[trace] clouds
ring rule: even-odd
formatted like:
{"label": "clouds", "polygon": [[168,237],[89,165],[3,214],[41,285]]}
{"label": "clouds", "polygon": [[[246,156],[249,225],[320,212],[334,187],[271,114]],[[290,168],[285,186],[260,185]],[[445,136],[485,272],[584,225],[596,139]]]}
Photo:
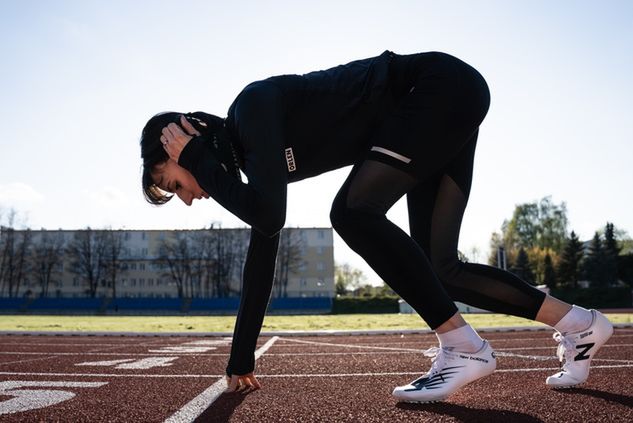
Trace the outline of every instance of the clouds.
{"label": "clouds", "polygon": [[28,208],[43,203],[45,199],[45,196],[29,185],[21,182],[14,182],[12,183],[0,184],[0,206],[4,208],[13,208],[18,210]]}

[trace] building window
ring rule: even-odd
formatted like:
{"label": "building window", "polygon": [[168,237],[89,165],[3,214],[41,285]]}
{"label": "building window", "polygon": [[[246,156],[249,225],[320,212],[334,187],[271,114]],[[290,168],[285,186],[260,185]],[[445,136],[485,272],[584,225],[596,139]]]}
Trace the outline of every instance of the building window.
{"label": "building window", "polygon": [[324,247],[320,246],[318,247],[317,248],[317,254],[322,255],[324,252]]}
{"label": "building window", "polygon": [[135,287],[136,285],[136,279],[132,278],[134,279],[131,279],[131,286]]}
{"label": "building window", "polygon": [[145,270],[145,265],[144,263],[140,263],[139,266],[139,270]]}
{"label": "building window", "polygon": [[317,267],[317,271],[323,271],[325,267],[323,262],[317,262],[316,269]]}
{"label": "building window", "polygon": [[142,239],[145,240],[146,238],[146,233],[144,232],[142,232]]}
{"label": "building window", "polygon": [[150,286],[150,287],[154,285],[154,279],[152,278],[151,277],[148,281],[148,286]]}
{"label": "building window", "polygon": [[324,239],[325,237],[325,232],[322,230],[318,230],[317,235],[318,238],[320,239]]}
{"label": "building window", "polygon": [[132,270],[136,270],[136,263],[131,263],[130,265],[130,269]]}
{"label": "building window", "polygon": [[129,240],[130,238],[130,233],[128,232],[126,232],[124,238],[125,240]]}
{"label": "building window", "polygon": [[300,283],[302,287],[306,287],[307,285],[307,280],[305,278],[301,278]]}
{"label": "building window", "polygon": [[144,257],[148,255],[148,249],[146,248],[142,248],[141,252]]}
{"label": "building window", "polygon": [[140,287],[144,287],[145,285],[145,279],[141,278],[140,280],[139,278],[139,285]]}
{"label": "building window", "polygon": [[126,287],[127,285],[127,279],[122,279],[122,286]]}

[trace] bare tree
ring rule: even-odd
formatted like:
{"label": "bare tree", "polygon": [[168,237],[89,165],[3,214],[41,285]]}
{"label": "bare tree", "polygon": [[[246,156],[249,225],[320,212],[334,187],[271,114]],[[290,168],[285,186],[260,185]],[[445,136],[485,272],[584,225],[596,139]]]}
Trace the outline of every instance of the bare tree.
{"label": "bare tree", "polygon": [[299,229],[294,229],[286,228],[281,231],[280,236],[279,247],[277,257],[274,283],[275,297],[286,297],[288,281],[290,273],[294,273],[304,264],[303,255],[304,243]]}
{"label": "bare tree", "polygon": [[25,280],[29,270],[28,258],[31,246],[31,232],[28,228],[24,230],[16,230],[14,227],[17,215],[16,210],[10,209],[8,216],[8,227],[0,227],[0,279],[1,283],[0,290],[0,295],[7,295],[10,297],[15,297],[19,295],[20,285]]}
{"label": "bare tree", "polygon": [[117,276],[123,272],[122,267],[122,259],[124,239],[123,231],[110,229],[103,232],[104,240],[104,248],[103,263],[105,275],[109,282],[111,289],[111,294],[112,298],[116,298],[116,290]]}
{"label": "bare tree", "polygon": [[53,278],[58,272],[56,270],[63,260],[64,241],[60,233],[54,233],[46,231],[41,231],[41,237],[35,246],[33,246],[32,263],[32,274],[40,287],[40,297],[47,297],[50,283]]}
{"label": "bare tree", "polygon": [[243,236],[247,231],[240,229],[225,229],[212,225],[208,229],[197,232],[194,238],[194,248],[195,254],[192,254],[193,274],[197,283],[194,287],[197,296],[208,297],[227,297],[235,294],[239,291],[233,288],[231,282],[241,277],[242,266],[246,253],[248,240]]}
{"label": "bare tree", "polygon": [[192,285],[191,283],[193,270],[192,255],[192,249],[190,245],[192,242],[191,236],[187,233],[183,231],[175,232],[175,237],[172,239],[163,239],[159,247],[159,252],[158,263],[167,265],[168,269],[165,275],[172,278],[176,282],[178,295],[179,298],[191,298],[192,294]]}
{"label": "bare tree", "polygon": [[67,253],[71,260],[71,272],[82,278],[88,286],[87,292],[91,298],[95,298],[97,291],[99,282],[104,273],[105,241],[104,231],[96,231],[89,227],[75,232],[73,240],[67,248]]}
{"label": "bare tree", "polygon": [[238,282],[236,290],[231,290],[231,294],[241,295],[241,282],[243,279],[244,265],[248,251],[250,235],[250,229],[237,229],[235,232],[235,266],[234,268],[235,278]]}
{"label": "bare tree", "polygon": [[197,296],[208,298],[213,297],[213,282],[212,278],[213,274],[214,258],[214,238],[209,230],[197,231],[193,239],[194,245],[194,249],[196,253],[193,262],[193,273],[197,283]]}

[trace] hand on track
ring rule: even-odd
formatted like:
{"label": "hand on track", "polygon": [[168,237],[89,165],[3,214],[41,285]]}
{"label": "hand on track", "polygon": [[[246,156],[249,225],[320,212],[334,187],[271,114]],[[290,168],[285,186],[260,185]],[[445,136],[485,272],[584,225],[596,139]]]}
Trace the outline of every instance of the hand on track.
{"label": "hand on track", "polygon": [[234,375],[226,377],[228,386],[226,392],[242,392],[244,393],[261,388],[261,385],[256,378],[253,372],[243,375]]}

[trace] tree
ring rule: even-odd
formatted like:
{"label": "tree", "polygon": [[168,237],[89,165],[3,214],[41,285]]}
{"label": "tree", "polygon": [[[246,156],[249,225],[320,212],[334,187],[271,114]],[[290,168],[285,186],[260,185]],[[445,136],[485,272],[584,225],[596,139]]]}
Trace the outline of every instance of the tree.
{"label": "tree", "polygon": [[64,242],[60,233],[54,233],[46,231],[42,231],[40,240],[33,246],[32,263],[32,274],[40,286],[40,297],[47,297],[50,283],[55,275],[58,273],[56,270],[63,260]]}
{"label": "tree", "polygon": [[365,277],[362,271],[353,267],[347,263],[335,265],[335,289],[337,295],[344,295],[359,288],[365,280]]}
{"label": "tree", "polygon": [[605,252],[603,248],[599,233],[596,232],[590,244],[589,249],[585,263],[584,272],[585,270],[585,277],[595,286],[603,286],[607,285],[609,281],[606,278],[605,266],[606,262]]}
{"label": "tree", "polygon": [[544,270],[544,276],[542,281],[547,287],[551,289],[555,289],[557,281],[555,269],[551,258],[550,254],[545,255],[544,265],[545,269]]}
{"label": "tree", "polygon": [[613,224],[608,222],[605,227],[603,248],[604,258],[604,277],[607,284],[616,282],[618,278],[618,257],[620,252],[620,248],[617,241]]}
{"label": "tree", "polygon": [[558,269],[558,278],[559,282],[562,287],[570,287],[577,288],[580,275],[583,256],[583,246],[573,230],[572,231],[560,258]]}
{"label": "tree", "polygon": [[[566,214],[566,206],[564,202],[559,205],[553,203],[550,197],[545,197],[537,202],[521,204],[516,206],[511,219],[503,221],[501,234],[494,233],[491,239],[491,255],[488,261],[490,265],[497,265],[497,251],[500,246],[504,247],[508,263],[516,262],[519,251],[522,247],[527,253],[533,269],[544,269],[543,259],[549,251],[554,262],[562,251],[566,241],[568,220]],[[537,254],[536,250],[541,250]]]}
{"label": "tree", "polygon": [[534,284],[534,277],[528,258],[528,256],[524,248],[520,248],[514,266],[509,270],[523,280],[531,284]]}
{"label": "tree", "polygon": [[286,228],[281,231],[278,251],[276,263],[276,269],[274,279],[275,297],[287,297],[287,287],[290,273],[296,273],[304,263],[303,256],[304,243],[301,234],[300,230]]}
{"label": "tree", "polygon": [[170,277],[175,281],[177,288],[177,293],[179,298],[192,298],[192,274],[193,272],[192,249],[190,245],[192,241],[188,233],[184,231],[179,231],[174,234],[173,238],[164,238],[159,245],[159,255],[157,260],[160,265],[165,264],[168,270],[164,273],[166,277]]}
{"label": "tree", "polygon": [[111,289],[111,294],[112,298],[116,298],[116,289],[117,277],[122,271],[122,257],[124,240],[122,231],[114,230],[109,229],[109,230],[103,232],[104,249],[102,262],[103,262],[105,276],[109,281]]}
{"label": "tree", "polygon": [[74,237],[67,249],[67,253],[70,257],[71,263],[70,271],[79,277],[81,277],[87,285],[87,293],[91,298],[95,298],[98,289],[98,285],[104,273],[105,239],[103,231],[96,231],[89,227],[75,232]]}
{"label": "tree", "polygon": [[28,228],[25,230],[15,230],[14,225],[17,214],[14,210],[10,210],[8,220],[9,227],[0,227],[0,295],[7,295],[10,297],[15,297],[19,295],[20,286],[25,280],[29,272],[29,257],[31,246],[31,232]]}
{"label": "tree", "polygon": [[236,230],[224,229],[220,227],[214,230],[212,225],[209,233],[211,237],[213,272],[212,270],[213,297],[228,297],[231,292],[231,276],[236,265],[238,259],[236,246],[239,241]]}

